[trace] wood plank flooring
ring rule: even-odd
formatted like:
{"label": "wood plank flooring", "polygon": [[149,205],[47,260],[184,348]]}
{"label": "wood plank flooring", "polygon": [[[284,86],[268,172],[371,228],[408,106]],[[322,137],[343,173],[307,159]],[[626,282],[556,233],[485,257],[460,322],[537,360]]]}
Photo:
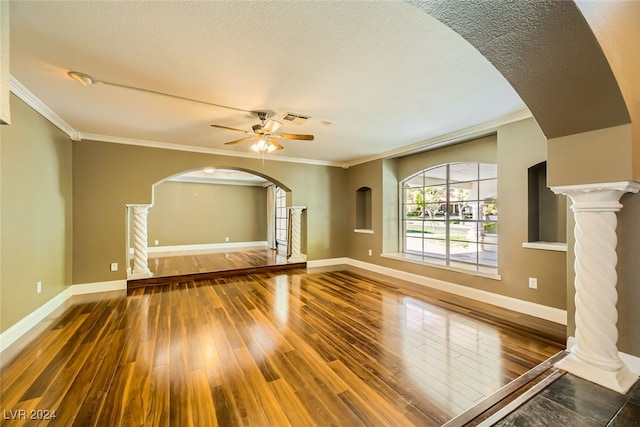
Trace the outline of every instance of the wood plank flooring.
{"label": "wood plank flooring", "polygon": [[113,426],[126,425],[171,426],[399,425],[439,426],[555,353],[562,347],[546,339],[538,339],[498,321],[485,322],[473,314],[475,309],[458,302],[446,308],[426,292],[346,269],[324,270],[311,269],[178,283],[119,292],[79,297],[11,360],[3,358],[0,374],[0,407],[3,413],[2,425],[38,425],[36,421],[12,419],[10,415],[39,409],[39,415],[55,413],[56,419],[40,421],[41,425]]}
{"label": "wood plank flooring", "polygon": [[270,266],[287,264],[287,258],[277,251],[266,248],[246,248],[241,250],[197,251],[171,252],[150,254],[148,264],[155,277],[162,277],[193,274],[218,271]]}

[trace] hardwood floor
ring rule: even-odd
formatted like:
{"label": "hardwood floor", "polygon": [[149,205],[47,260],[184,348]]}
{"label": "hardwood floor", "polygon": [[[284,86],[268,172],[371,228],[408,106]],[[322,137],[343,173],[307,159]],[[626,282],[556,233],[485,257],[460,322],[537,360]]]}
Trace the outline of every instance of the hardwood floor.
{"label": "hardwood floor", "polygon": [[287,258],[277,251],[265,248],[248,248],[240,250],[210,251],[196,251],[161,253],[151,254],[149,258],[149,267],[155,277],[163,277],[228,270],[251,268],[287,264]]}
{"label": "hardwood floor", "polygon": [[[561,349],[548,338],[539,339],[504,320],[495,310],[487,322],[480,320],[475,303],[455,297],[454,303],[446,303],[438,292],[402,285],[389,278],[378,278],[341,268],[267,273],[166,285],[79,297],[11,360],[2,360],[0,405],[4,415],[3,425],[24,425],[32,422],[7,418],[21,410],[55,411],[56,419],[41,424],[91,426],[146,425],[150,426],[307,425],[441,425]],[[540,321],[541,330],[553,328]],[[516,324],[524,317],[517,315],[512,318]],[[535,328],[539,321],[526,319]]]}

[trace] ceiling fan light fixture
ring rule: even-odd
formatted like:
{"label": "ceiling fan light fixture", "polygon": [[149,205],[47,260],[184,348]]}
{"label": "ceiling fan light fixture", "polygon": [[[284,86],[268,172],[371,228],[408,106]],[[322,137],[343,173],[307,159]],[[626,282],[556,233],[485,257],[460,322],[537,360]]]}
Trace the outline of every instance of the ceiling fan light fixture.
{"label": "ceiling fan light fixture", "polygon": [[69,77],[76,81],[85,86],[88,86],[94,83],[94,79],[90,76],[87,74],[80,72],[74,71],[70,71],[67,73]]}
{"label": "ceiling fan light fixture", "polygon": [[250,149],[257,153],[270,153],[276,150],[277,148],[272,142],[267,139],[261,138],[258,141],[251,145]]}

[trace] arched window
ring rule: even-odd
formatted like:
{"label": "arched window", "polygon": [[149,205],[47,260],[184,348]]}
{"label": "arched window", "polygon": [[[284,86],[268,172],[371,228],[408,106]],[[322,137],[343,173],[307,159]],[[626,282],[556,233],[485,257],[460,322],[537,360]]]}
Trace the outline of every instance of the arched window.
{"label": "arched window", "polygon": [[402,225],[401,235],[403,251],[409,258],[469,269],[479,270],[483,267],[497,267],[498,228],[497,179],[497,165],[482,163],[452,163],[426,169],[408,178],[401,183]]}

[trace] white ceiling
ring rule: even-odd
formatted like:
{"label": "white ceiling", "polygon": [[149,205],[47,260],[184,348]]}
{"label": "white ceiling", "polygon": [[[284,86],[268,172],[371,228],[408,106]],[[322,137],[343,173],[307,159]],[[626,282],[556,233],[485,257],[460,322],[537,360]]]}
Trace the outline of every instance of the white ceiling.
{"label": "white ceiling", "polygon": [[413,6],[399,1],[368,2],[280,1],[267,2],[219,1],[186,2],[178,1],[154,2],[24,2],[11,1],[10,67],[12,76],[86,139],[172,144],[199,151],[249,153],[249,143],[227,146],[223,143],[243,136],[239,133],[209,127],[213,123],[249,130],[259,120],[249,113],[204,105],[105,85],[82,86],[67,76],[69,70],[82,71],[97,79],[250,110],[270,110],[278,120],[288,111],[312,117],[302,125],[286,123],[279,132],[315,134],[315,141],[282,141],[286,148],[276,154],[282,156],[345,163],[391,151],[520,112],[527,109],[513,89],[485,58],[453,31]]}

